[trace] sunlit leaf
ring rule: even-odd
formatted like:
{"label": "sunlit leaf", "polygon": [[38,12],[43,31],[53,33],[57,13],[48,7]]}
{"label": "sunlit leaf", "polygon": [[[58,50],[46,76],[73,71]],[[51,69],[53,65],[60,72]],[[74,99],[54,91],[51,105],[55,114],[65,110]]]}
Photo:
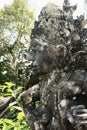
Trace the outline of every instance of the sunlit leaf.
{"label": "sunlit leaf", "polygon": [[2,96],[5,97],[12,96],[12,94],[10,93],[2,93]]}
{"label": "sunlit leaf", "polygon": [[10,102],[9,107],[16,105],[18,103],[15,101],[11,103]]}
{"label": "sunlit leaf", "polygon": [[14,122],[11,120],[6,118],[2,121],[13,126],[15,126]]}
{"label": "sunlit leaf", "polygon": [[5,83],[7,86],[7,88],[11,88],[16,84],[14,84],[10,82],[5,82]]}
{"label": "sunlit leaf", "polygon": [[23,111],[21,107],[15,106],[13,106],[14,108],[20,111]]}

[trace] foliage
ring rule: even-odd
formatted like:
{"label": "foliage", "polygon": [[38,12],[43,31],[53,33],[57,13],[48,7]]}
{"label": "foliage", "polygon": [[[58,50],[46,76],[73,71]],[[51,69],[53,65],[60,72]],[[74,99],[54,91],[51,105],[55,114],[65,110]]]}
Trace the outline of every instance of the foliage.
{"label": "foliage", "polygon": [[14,130],[12,129],[17,130],[30,130],[30,128],[27,122],[26,118],[22,109],[20,105],[20,95],[18,96],[16,95],[20,92],[21,92],[22,87],[18,87],[18,88],[14,90],[14,86],[16,85],[10,82],[6,82],[2,85],[0,85],[0,89],[2,90],[2,95],[1,93],[0,98],[11,96],[13,96],[15,99],[15,101],[9,104],[10,113],[10,117],[8,118],[1,118],[0,121],[0,129],[5,130]]}
{"label": "foliage", "polygon": [[19,86],[22,84],[23,85],[21,81],[23,81],[22,79],[22,75],[25,68],[24,65],[25,67],[26,60],[27,50],[29,46],[31,30],[33,28],[34,18],[34,12],[29,9],[27,0],[14,0],[13,4],[8,6],[6,6],[2,9],[0,11],[0,85],[0,100],[4,97],[6,98],[10,96],[14,97],[15,101],[9,104],[8,109],[9,107],[10,112],[10,116],[7,118],[1,118],[0,121],[0,130],[2,129],[3,130],[30,130],[30,128],[27,122],[26,118],[22,109],[20,105],[20,97],[22,89],[23,88]]}
{"label": "foliage", "polygon": [[[4,118],[0,119],[0,129],[3,130],[30,130],[30,128],[27,123],[25,116],[24,117],[23,116],[21,120],[17,119],[18,120],[14,121],[10,119]],[[20,113],[19,112],[19,114],[20,114]]]}
{"label": "foliage", "polygon": [[[8,73],[10,74],[10,69],[13,73],[13,78],[15,75],[15,81],[13,81],[17,84],[18,74],[19,76],[18,72],[19,68],[20,68],[24,67],[24,63],[27,61],[25,59],[27,51],[26,53],[26,51],[29,46],[31,30],[33,27],[34,19],[34,15],[33,11],[30,11],[28,5],[27,0],[14,0],[13,4],[9,6],[5,6],[3,10],[2,8],[0,11],[0,58],[1,56],[0,60],[2,61],[2,63],[0,62],[0,65],[1,67],[3,63],[7,70],[8,66],[5,66],[5,61],[7,64],[7,61],[10,68]],[[5,75],[3,76],[2,74],[2,78],[1,80],[3,81]],[[5,79],[8,81],[8,80],[10,81],[9,79]],[[3,69],[2,67],[1,69]],[[14,78],[12,79],[14,80]]]}
{"label": "foliage", "polygon": [[2,85],[0,85],[0,89],[2,90],[1,96],[5,97],[9,96],[13,96],[15,99],[18,92],[19,93],[22,89],[22,87],[17,87],[19,88],[15,89],[15,84],[14,84],[10,82],[6,82]]}
{"label": "foliage", "polygon": [[6,81],[15,81],[16,76],[15,75],[13,72],[13,68],[12,67],[8,61],[4,60],[5,61],[1,61],[0,64],[0,84],[4,83]]}

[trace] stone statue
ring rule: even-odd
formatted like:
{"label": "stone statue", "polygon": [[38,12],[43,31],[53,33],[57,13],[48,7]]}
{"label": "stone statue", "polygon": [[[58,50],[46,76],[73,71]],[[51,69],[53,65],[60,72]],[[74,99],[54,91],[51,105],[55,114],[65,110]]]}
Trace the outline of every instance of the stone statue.
{"label": "stone statue", "polygon": [[70,21],[70,23],[73,19],[73,11],[77,9],[77,5],[71,6],[70,7],[70,3],[69,0],[64,0],[63,7],[63,9],[66,13],[67,17],[67,21]]}
{"label": "stone statue", "polygon": [[[29,65],[26,70],[27,80],[29,80],[29,84],[26,85],[30,87],[25,88],[27,89],[22,93],[21,100],[21,104],[28,120],[30,126],[32,130],[87,130],[87,29],[82,26],[83,21],[79,16],[77,19],[73,19],[73,12],[76,8],[76,6],[70,6],[69,0],[64,0],[63,9],[62,11],[57,5],[53,4],[49,4],[42,9],[38,18],[38,21],[35,21],[35,26],[31,34],[31,40],[30,44],[28,60],[29,60]],[[9,103],[15,101],[14,97],[7,97],[0,100],[0,118],[4,117],[5,118],[9,116]],[[71,13],[69,18],[68,16],[67,13]]]}
{"label": "stone statue", "polygon": [[75,20],[73,18],[73,24],[68,21],[67,22],[67,17],[65,11],[60,9],[57,5],[53,4],[48,4],[47,6],[42,9],[38,18],[38,21],[35,22],[35,26],[33,30],[32,30],[30,47],[29,50],[29,65],[27,68],[27,77],[30,77],[29,81],[31,81],[31,77],[38,76],[39,79],[37,83],[33,83],[33,86],[24,91],[21,97],[21,103],[32,130],[87,130],[87,38],[86,33],[84,36],[84,30],[81,23],[82,23],[79,19]]}

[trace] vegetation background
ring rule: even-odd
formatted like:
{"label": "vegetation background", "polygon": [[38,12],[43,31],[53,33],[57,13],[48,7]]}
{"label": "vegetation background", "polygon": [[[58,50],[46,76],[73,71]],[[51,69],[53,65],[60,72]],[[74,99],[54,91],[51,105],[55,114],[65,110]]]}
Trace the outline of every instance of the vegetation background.
{"label": "vegetation background", "polygon": [[[17,96],[22,90],[24,86],[24,82],[23,82],[25,77],[23,76],[25,72],[24,72],[26,68],[27,62],[26,58],[27,56],[30,41],[30,37],[31,31],[34,25],[34,19],[35,21],[34,12],[32,11],[30,11],[27,0],[14,0],[13,4],[8,6],[6,6],[2,9],[0,11],[0,103],[2,99],[7,97],[12,96],[15,98],[15,101],[9,104],[10,114],[11,115],[7,118],[1,118],[0,121],[0,130],[30,130],[30,128],[28,124],[22,109],[20,105],[20,96]],[[1,102],[0,104],[1,106]]]}

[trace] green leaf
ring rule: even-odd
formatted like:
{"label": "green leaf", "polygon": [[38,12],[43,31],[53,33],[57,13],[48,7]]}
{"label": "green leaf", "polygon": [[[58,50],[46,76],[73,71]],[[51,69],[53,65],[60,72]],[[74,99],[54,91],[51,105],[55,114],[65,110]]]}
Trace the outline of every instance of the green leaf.
{"label": "green leaf", "polygon": [[20,92],[21,91],[23,87],[18,87],[15,91],[15,93]]}
{"label": "green leaf", "polygon": [[9,89],[13,87],[15,84],[14,84],[10,82],[6,82],[4,83],[8,86],[6,87],[9,88]]}
{"label": "green leaf", "polygon": [[40,105],[40,101],[36,101],[35,104],[35,106],[37,109]]}
{"label": "green leaf", "polygon": [[24,111],[23,110],[22,108],[17,106],[13,106],[14,108],[20,111]]}
{"label": "green leaf", "polygon": [[0,124],[3,124],[3,121],[4,120],[0,119]]}
{"label": "green leaf", "polygon": [[15,102],[10,103],[9,106],[9,107],[13,106],[17,104],[16,100]]}
{"label": "green leaf", "polygon": [[15,123],[13,121],[6,118],[2,120],[4,121],[2,122],[9,124],[13,126],[15,126]]}
{"label": "green leaf", "polygon": [[2,96],[5,97],[12,96],[12,94],[10,93],[2,93]]}

